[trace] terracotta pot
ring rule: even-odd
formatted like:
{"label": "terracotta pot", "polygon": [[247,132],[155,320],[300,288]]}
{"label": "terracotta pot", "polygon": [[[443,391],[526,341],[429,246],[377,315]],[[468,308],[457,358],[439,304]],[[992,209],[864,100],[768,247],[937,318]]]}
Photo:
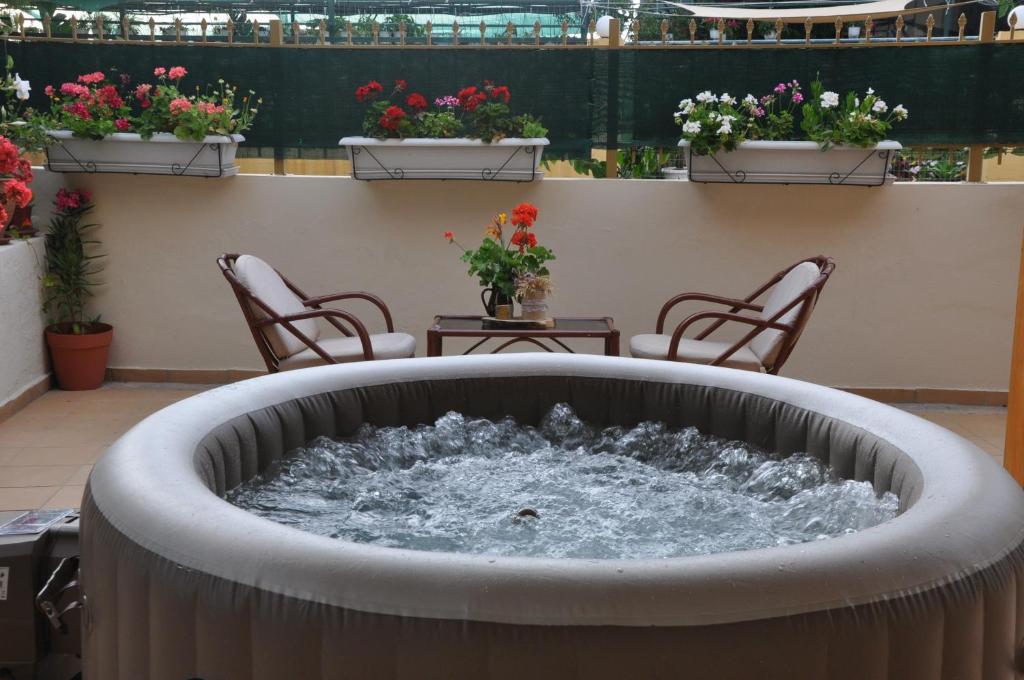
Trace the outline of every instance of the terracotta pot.
{"label": "terracotta pot", "polygon": [[89,390],[99,388],[104,381],[110,344],[112,340],[113,327],[104,323],[86,324],[88,332],[77,336],[69,332],[69,324],[56,324],[46,328],[46,337],[58,383],[62,390]]}

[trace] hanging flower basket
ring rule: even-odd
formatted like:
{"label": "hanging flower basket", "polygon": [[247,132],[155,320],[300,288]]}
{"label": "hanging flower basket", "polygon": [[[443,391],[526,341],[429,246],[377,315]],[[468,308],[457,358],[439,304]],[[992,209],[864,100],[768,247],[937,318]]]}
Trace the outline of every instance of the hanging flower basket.
{"label": "hanging flower basket", "polygon": [[114,133],[100,140],[75,137],[68,130],[55,130],[47,132],[53,141],[46,147],[48,171],[64,172],[153,174],[183,176],[221,177],[235,175],[240,171],[234,162],[238,146],[244,139],[243,135],[234,134],[229,136],[213,135],[207,136],[201,141],[181,140],[171,133],[156,133],[148,140],[135,133]]}
{"label": "hanging flower basket", "polygon": [[549,143],[548,138],[507,138],[488,143],[478,139],[459,138],[447,139],[426,138],[380,139],[365,137],[344,137],[338,143],[347,148],[352,164],[352,177],[361,180],[431,179],[495,180],[525,182],[542,179],[543,175],[539,168],[543,150]]}
{"label": "hanging flower basket", "polygon": [[710,155],[694,155],[689,141],[683,140],[678,143],[683,150],[689,181],[708,183],[826,184],[835,185],[878,186],[892,182],[895,178],[888,172],[895,153],[902,148],[900,142],[885,140],[870,148],[834,146],[823,152],[816,141],[744,141],[733,151],[719,151]]}

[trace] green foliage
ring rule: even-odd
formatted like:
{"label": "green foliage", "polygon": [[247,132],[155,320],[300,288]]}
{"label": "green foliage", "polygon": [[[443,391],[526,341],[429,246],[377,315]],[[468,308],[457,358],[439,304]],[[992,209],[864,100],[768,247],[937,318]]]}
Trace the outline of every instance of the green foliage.
{"label": "green foliage", "polygon": [[810,139],[817,142],[824,151],[836,144],[860,147],[872,147],[886,138],[893,122],[904,120],[907,116],[906,111],[901,105],[890,110],[887,103],[869,89],[862,99],[852,90],[843,99],[835,92],[826,91],[818,78],[811,85],[809,101],[803,106],[803,119],[800,126]]}
{"label": "green foliage", "polygon": [[75,335],[87,332],[87,321],[85,317],[86,302],[93,294],[93,290],[99,283],[96,277],[103,268],[99,261],[105,256],[97,251],[100,242],[88,234],[99,225],[82,221],[92,208],[92,204],[85,202],[78,207],[57,212],[51,220],[48,232],[45,237],[45,252],[46,272],[43,279],[43,312],[49,315],[51,323],[67,326]]}
{"label": "green foliage", "polygon": [[[619,149],[617,153],[617,177],[627,179],[655,179],[661,177],[661,169],[672,164],[673,160],[672,152],[649,146],[641,146],[628,149]],[[605,178],[607,174],[607,161],[590,158],[585,159],[567,159],[576,173],[583,175],[587,175],[597,178]],[[542,162],[546,168],[550,168],[553,161],[545,158]]]}
{"label": "green foliage", "polygon": [[463,133],[463,124],[452,111],[434,111],[424,113],[419,120],[418,135],[423,137],[434,138],[457,138]]}
{"label": "green foliage", "polygon": [[682,138],[690,142],[694,154],[701,155],[710,155],[722,150],[730,151],[735,149],[744,138],[747,125],[744,115],[737,106],[739,101],[725,93],[720,97],[708,91],[697,94],[696,101],[685,99],[680,102],[680,109],[674,116],[675,122],[682,127]]}

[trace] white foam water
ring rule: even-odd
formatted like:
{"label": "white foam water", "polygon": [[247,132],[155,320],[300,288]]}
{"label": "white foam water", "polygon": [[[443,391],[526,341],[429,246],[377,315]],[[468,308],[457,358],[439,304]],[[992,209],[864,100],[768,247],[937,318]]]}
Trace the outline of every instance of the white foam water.
{"label": "white foam water", "polygon": [[271,520],[324,536],[389,547],[496,555],[623,559],[676,557],[786,545],[829,538],[877,525],[896,516],[899,502],[891,492],[877,497],[870,483],[841,479],[814,457],[799,453],[784,457],[738,442],[701,434],[694,428],[670,428],[659,422],[644,422],[632,428],[595,426],[582,422],[568,405],[555,405],[538,427],[520,425],[510,418],[495,422],[450,412],[432,424],[412,428],[363,426],[352,436],[338,441],[322,437],[280,459],[259,476],[229,492],[228,499],[237,506]]}

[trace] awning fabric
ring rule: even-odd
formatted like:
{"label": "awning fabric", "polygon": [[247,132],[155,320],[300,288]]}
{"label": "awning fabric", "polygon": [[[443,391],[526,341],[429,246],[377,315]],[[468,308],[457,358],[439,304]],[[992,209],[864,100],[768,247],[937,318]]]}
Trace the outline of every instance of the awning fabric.
{"label": "awning fabric", "polygon": [[664,3],[687,11],[696,17],[769,21],[780,19],[788,23],[801,23],[807,18],[836,18],[841,17],[846,21],[862,20],[869,16],[875,19],[889,17],[901,14],[911,14],[923,11],[945,10],[946,6],[906,9],[915,0],[879,0],[863,3],[817,7],[766,9],[757,9],[738,7],[723,4],[707,5],[695,5],[663,0]]}

